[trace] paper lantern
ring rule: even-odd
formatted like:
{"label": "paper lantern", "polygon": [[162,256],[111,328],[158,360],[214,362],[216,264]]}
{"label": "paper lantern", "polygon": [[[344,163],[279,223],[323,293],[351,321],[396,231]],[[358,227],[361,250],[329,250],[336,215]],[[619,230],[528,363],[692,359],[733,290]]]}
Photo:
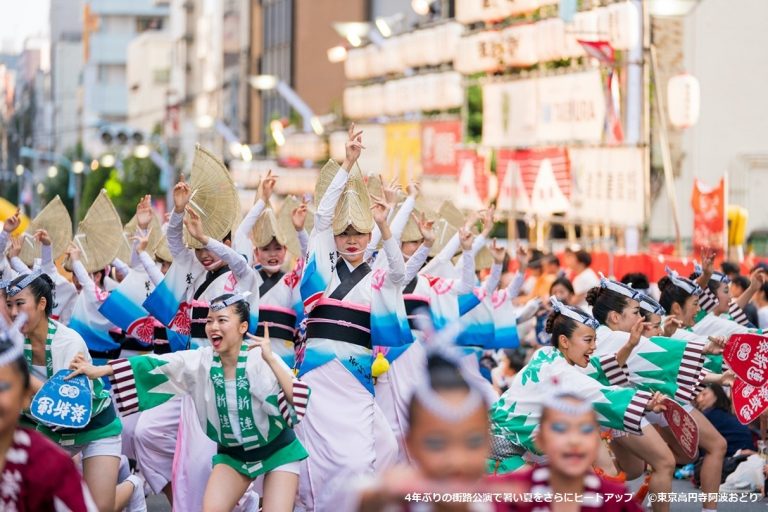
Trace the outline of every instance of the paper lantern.
{"label": "paper lantern", "polygon": [[399,93],[400,91],[399,80],[390,80],[384,84],[384,110],[387,115],[394,116],[398,115],[402,113],[402,105],[400,101]]}
{"label": "paper lantern", "polygon": [[671,123],[675,128],[684,129],[693,126],[698,121],[700,109],[700,88],[698,79],[691,75],[687,74],[675,75],[669,80],[667,88],[668,114]]}
{"label": "paper lantern", "polygon": [[367,77],[367,66],[365,58],[365,53],[364,49],[352,49],[348,51],[347,58],[345,62],[345,74],[348,80],[360,80]]}
{"label": "paper lantern", "polygon": [[640,8],[636,5],[629,2],[622,2],[607,6],[609,29],[609,39],[613,47],[620,50],[627,50],[639,44],[641,38],[640,23]]}
{"label": "paper lantern", "polygon": [[536,31],[534,24],[527,24],[510,27],[502,31],[501,36],[501,41],[503,52],[504,64],[513,67],[528,67],[534,65],[538,62]]}
{"label": "paper lantern", "polygon": [[461,107],[464,101],[464,89],[462,83],[462,77],[460,73],[456,72],[447,72],[440,75],[440,85],[439,104],[438,109],[445,110]]}
{"label": "paper lantern", "polygon": [[399,52],[400,38],[393,38],[383,41],[380,51],[381,51],[380,56],[382,60],[382,66],[384,74],[394,74],[403,72],[405,68]]}
{"label": "paper lantern", "polygon": [[442,39],[440,43],[440,47],[443,53],[442,62],[452,62],[455,58],[458,49],[458,45],[464,30],[462,25],[458,23],[452,22],[441,25],[441,35]]}

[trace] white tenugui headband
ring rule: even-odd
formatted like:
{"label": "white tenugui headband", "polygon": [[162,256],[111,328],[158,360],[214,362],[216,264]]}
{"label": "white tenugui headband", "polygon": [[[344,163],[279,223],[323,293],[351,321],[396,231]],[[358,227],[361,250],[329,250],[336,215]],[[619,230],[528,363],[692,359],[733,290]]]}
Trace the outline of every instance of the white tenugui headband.
{"label": "white tenugui headband", "polygon": [[594,329],[599,328],[599,323],[595,318],[572,307],[566,305],[561,302],[554,296],[549,299],[554,311],[560,314]]}
{"label": "white tenugui headband", "polygon": [[558,391],[546,397],[543,403],[543,408],[556,410],[567,415],[576,416],[584,414],[593,411],[592,404],[580,395],[570,392]]}
{"label": "white tenugui headband", "polygon": [[650,313],[662,316],[666,314],[666,310],[655,300],[647,295],[641,293],[638,298],[639,303],[641,308],[642,309]]}
{"label": "white tenugui headband", "polygon": [[214,312],[220,311],[232,305],[242,301],[247,303],[247,297],[251,294],[247,292],[242,294],[236,294],[228,298],[214,303],[209,306],[209,309]]}
{"label": "white tenugui headband", "polygon": [[[730,284],[730,279],[724,274],[720,272],[713,271],[709,281],[713,281],[726,284]],[[694,263],[694,276],[697,278],[703,274],[703,269],[699,263]]]}
{"label": "white tenugui headband", "polygon": [[6,288],[6,293],[8,297],[13,297],[19,293],[24,289],[29,286],[32,282],[43,274],[42,270],[38,269],[33,271],[16,284],[10,285]]}
{"label": "white tenugui headband", "polygon": [[630,299],[637,300],[640,292],[627,285],[610,280],[604,277],[602,273],[600,273],[600,284],[601,288],[604,288],[620,294]]}
{"label": "white tenugui headband", "polygon": [[699,296],[702,292],[701,287],[696,283],[688,279],[680,277],[677,272],[676,272],[667,266],[665,269],[667,275],[674,285],[682,289],[691,295]]}

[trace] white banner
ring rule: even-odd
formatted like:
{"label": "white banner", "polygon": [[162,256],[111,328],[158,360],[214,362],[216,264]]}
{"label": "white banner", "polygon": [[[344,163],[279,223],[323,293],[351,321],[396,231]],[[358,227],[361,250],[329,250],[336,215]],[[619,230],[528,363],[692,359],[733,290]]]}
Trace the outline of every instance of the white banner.
{"label": "white banner", "polygon": [[483,88],[483,144],[492,147],[524,147],[549,144],[574,142],[599,143],[602,139],[606,110],[600,72],[596,70],[573,74],[544,78],[487,84]]}
{"label": "white banner", "polygon": [[571,203],[570,218],[584,222],[605,223],[622,226],[640,226],[644,223],[645,187],[644,172],[644,153],[642,148],[628,147],[615,148],[585,148],[569,150],[570,170],[573,182]]}

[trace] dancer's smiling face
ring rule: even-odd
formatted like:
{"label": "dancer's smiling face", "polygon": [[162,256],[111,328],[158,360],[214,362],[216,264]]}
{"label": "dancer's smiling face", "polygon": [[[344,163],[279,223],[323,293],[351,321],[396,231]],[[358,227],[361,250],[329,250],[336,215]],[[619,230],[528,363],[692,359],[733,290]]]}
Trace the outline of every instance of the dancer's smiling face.
{"label": "dancer's smiling face", "polygon": [[371,238],[371,233],[361,233],[350,225],[341,233],[334,237],[337,250],[346,261],[354,265],[358,264],[363,260],[365,250],[369,243]]}
{"label": "dancer's smiling face", "polygon": [[266,246],[255,248],[255,257],[257,262],[268,272],[272,273],[278,270],[284,263],[286,255],[286,247],[280,244],[274,237]]}

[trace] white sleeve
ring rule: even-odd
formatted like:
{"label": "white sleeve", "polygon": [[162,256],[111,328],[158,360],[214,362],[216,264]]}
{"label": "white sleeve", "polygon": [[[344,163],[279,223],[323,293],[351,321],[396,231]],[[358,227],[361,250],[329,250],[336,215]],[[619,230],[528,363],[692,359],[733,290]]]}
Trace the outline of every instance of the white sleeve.
{"label": "white sleeve", "polygon": [[371,233],[371,239],[364,252],[364,261],[370,259],[377,247],[381,239],[381,232],[378,226],[374,223],[373,229]]}
{"label": "white sleeve", "polygon": [[438,254],[435,258],[442,261],[450,261],[454,254],[458,251],[460,246],[460,242],[458,232],[449,240],[443,248]]}
{"label": "white sleeve", "polygon": [[463,295],[471,292],[474,287],[476,277],[475,276],[475,259],[472,255],[471,250],[469,251],[463,251],[460,262],[461,268],[460,267],[461,273],[460,274],[461,278],[456,289],[456,294]]}
{"label": "white sleeve", "polygon": [[168,224],[166,236],[171,255],[175,258],[187,251],[183,238],[183,224],[184,214],[179,214],[174,211],[172,211]]}
{"label": "white sleeve", "polygon": [[31,271],[19,257],[15,256],[10,259],[10,265],[13,270],[19,274],[26,274]]}
{"label": "white sleeve", "polygon": [[525,280],[523,273],[518,271],[515,275],[510,283],[507,288],[507,293],[509,298],[513,299],[518,296],[523,284]]}
{"label": "white sleeve", "polygon": [[96,294],[97,286],[85,268],[81,261],[73,261],[72,266],[73,272],[77,278],[79,282],[82,287],[83,291],[90,291]]}
{"label": "white sleeve", "polygon": [[138,255],[140,261],[144,269],[150,278],[151,282],[156,286],[165,278],[161,271],[148,253],[142,250]]}
{"label": "white sleeve", "polygon": [[402,204],[390,224],[390,228],[392,233],[392,237],[399,242],[401,240],[402,234],[415,206],[415,197],[409,195]]}
{"label": "white sleeve", "polygon": [[52,245],[41,245],[41,261],[40,266],[45,272],[48,267],[53,264]]}
{"label": "white sleeve", "polygon": [[262,199],[259,199],[253,207],[249,211],[243,219],[234,234],[233,241],[233,247],[235,251],[246,256],[250,263],[253,256],[253,245],[249,236],[258,218],[265,209],[266,205]]}
{"label": "white sleeve", "polygon": [[209,237],[209,240],[206,248],[227,263],[228,266],[239,282],[243,282],[249,279],[256,280],[256,272],[241,255],[228,246]]}
{"label": "white sleeve", "polygon": [[124,279],[130,272],[131,268],[127,264],[118,258],[115,258],[112,263],[113,267],[115,267],[116,271],[123,276]]}
{"label": "white sleeve", "polygon": [[480,250],[486,245],[487,241],[486,237],[482,234],[479,234],[473,241],[471,250],[474,258]]}
{"label": "white sleeve", "polygon": [[349,176],[349,172],[341,166],[326,191],[317,207],[314,219],[314,230],[320,231],[324,231],[330,228],[332,224],[336,206],[347,183]]}
{"label": "white sleeve", "polygon": [[423,265],[425,263],[431,249],[422,244],[411,256],[405,264],[405,274],[404,283],[408,283],[416,276]]}
{"label": "white sleeve", "polygon": [[297,231],[297,235],[299,243],[301,250],[301,257],[304,258],[306,257],[308,251],[309,237],[305,229],[300,229],[302,230]]}
{"label": "white sleeve", "polygon": [[11,236],[3,229],[1,230],[0,231],[0,254],[4,254]]}
{"label": "white sleeve", "polygon": [[387,258],[389,270],[388,275],[391,282],[395,284],[401,284],[404,282],[405,272],[405,266],[401,252],[397,242],[391,237],[383,241],[383,248]]}
{"label": "white sleeve", "polygon": [[490,274],[483,285],[487,293],[491,293],[497,289],[502,273],[502,264],[493,263]]}

